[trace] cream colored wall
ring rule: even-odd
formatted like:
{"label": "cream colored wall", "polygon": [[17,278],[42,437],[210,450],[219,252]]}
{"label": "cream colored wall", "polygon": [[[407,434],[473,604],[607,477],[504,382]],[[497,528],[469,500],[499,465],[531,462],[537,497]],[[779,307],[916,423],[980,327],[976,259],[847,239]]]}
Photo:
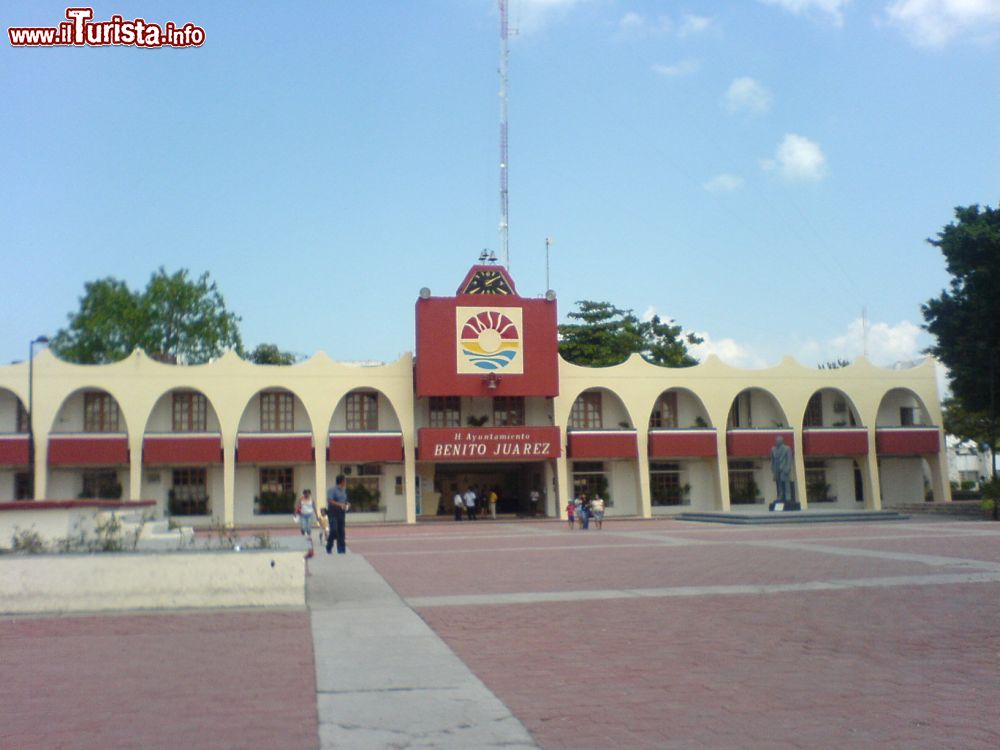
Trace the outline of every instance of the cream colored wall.
{"label": "cream colored wall", "polygon": [[[379,367],[356,367],[335,363],[322,353],[293,366],[255,366],[230,353],[206,365],[176,366],[157,363],[139,351],[117,364],[92,366],[63,363],[45,349],[35,359],[36,493],[40,498],[75,497],[80,472],[47,469],[46,460],[47,432],[82,430],[82,391],[93,388],[108,391],[118,402],[133,458],[141,455],[144,431],[161,431],[172,389],[191,389],[205,394],[209,404],[211,425],[223,435],[224,463],[210,481],[214,518],[227,524],[254,522],[253,498],[256,493],[256,468],[234,465],[237,432],[259,430],[258,393],[283,387],[296,396],[296,429],[312,432],[316,446],[325,446],[331,425],[336,429],[346,394],[355,389],[373,389],[380,393],[380,429],[398,427],[403,437],[405,462],[386,471],[383,490],[392,518],[413,522],[416,422],[414,411],[412,355]],[[634,355],[628,362],[609,368],[583,368],[560,360],[560,395],[551,402],[554,418],[563,435],[562,456],[553,464],[558,488],[546,488],[560,514],[570,485],[565,439],[570,409],[575,398],[586,389],[604,389],[604,426],[615,429],[620,421],[635,425],[640,451],[636,461],[608,462],[617,510],[650,517],[648,452],[648,418],[660,393],[679,388],[680,424],[686,425],[696,411],[717,427],[718,459],[692,468],[692,502],[705,503],[705,483],[709,484],[713,509],[729,509],[725,424],[734,397],[744,389],[754,388],[754,423],[785,421],[795,433],[795,477],[803,477],[802,418],[811,394],[826,388],[842,391],[856,409],[860,423],[869,429],[870,453],[860,461],[866,485],[866,507],[879,507],[880,477],[876,467],[875,430],[881,406],[885,420],[902,405],[924,405],[930,424],[941,424],[934,364],[930,361],[908,370],[880,369],[861,358],[847,368],[824,370],[804,367],[790,358],[765,370],[742,370],[725,365],[713,355],[692,368],[659,368]],[[0,418],[16,407],[15,396],[27,404],[27,363],[0,367]],[[311,486],[319,495],[331,483],[326,462],[296,466],[295,487]],[[943,442],[940,454],[928,460],[936,499],[950,500]],[[893,484],[893,497],[906,495],[923,480],[892,464],[882,475]],[[136,461],[120,474],[126,498],[143,498],[143,465]],[[527,406],[529,424],[547,424],[549,404],[545,399],[530,399]],[[463,405],[463,414],[491,414],[491,401],[484,397]],[[429,513],[436,506],[430,470],[424,476],[424,510]],[[775,492],[764,465],[757,480],[767,498]],[[390,476],[401,469],[406,495],[395,496]],[[154,492],[162,512],[168,478]],[[796,482],[801,501],[805,501],[803,482]],[[768,407],[776,417],[768,419]]]}
{"label": "cream colored wall", "polygon": [[[17,410],[18,398],[14,393],[8,390],[0,389],[0,434],[11,434],[16,433],[17,427]],[[25,409],[27,405],[25,401]]]}
{"label": "cream colored wall", "polygon": [[[304,362],[289,366],[263,366],[247,363],[231,352],[206,365],[176,366],[156,362],[140,351],[115,364],[96,366],[64,363],[46,349],[36,355],[34,367],[36,470],[35,485],[38,498],[52,498],[46,461],[47,432],[54,428],[64,431],[82,430],[82,391],[90,389],[106,390],[118,401],[132,456],[141,456],[144,429],[163,396],[175,389],[193,389],[205,394],[217,418],[224,446],[223,494],[212,498],[213,513],[227,524],[252,520],[253,478],[248,479],[246,467],[235,467],[235,446],[239,428],[254,431],[259,428],[259,412],[254,406],[260,392],[278,387],[296,394],[296,429],[312,431],[316,445],[325,445],[334,410],[348,392],[356,388],[374,388],[383,393],[400,423],[406,458],[406,520],[412,521],[414,429],[413,418],[412,355],[406,355],[393,363],[376,367],[356,367],[335,363],[321,352]],[[0,388],[5,388],[27,403],[27,363],[0,367]],[[133,461],[125,482],[126,498],[139,499],[143,467],[139,461]],[[302,469],[307,476],[295,479],[314,487],[326,487],[326,464],[321,461]],[[66,420],[57,424],[57,414]]]}
{"label": "cream colored wall", "polygon": [[[862,357],[847,367],[831,370],[806,367],[789,357],[771,369],[747,370],[730,367],[713,355],[691,368],[664,368],[649,364],[636,354],[623,364],[604,368],[579,367],[560,359],[560,396],[555,399],[555,422],[563,427],[563,451],[557,465],[561,496],[566,494],[570,475],[565,429],[573,402],[581,392],[594,388],[605,389],[616,395],[636,427],[639,443],[639,457],[635,463],[641,494],[640,516],[650,516],[647,448],[648,440],[648,418],[659,395],[670,388],[685,388],[702,401],[710,424],[717,427],[718,464],[713,477],[717,487],[714,510],[729,510],[729,498],[725,425],[733,400],[741,391],[750,388],[765,392],[773,399],[762,418],[770,420],[761,425],[758,416],[759,391],[754,393],[754,425],[773,428],[772,421],[784,421],[794,432],[796,448],[794,478],[804,477],[804,463],[801,450],[803,418],[810,396],[825,388],[840,390],[849,400],[869,433],[869,454],[860,461],[866,484],[866,508],[879,508],[880,483],[876,463],[875,427],[882,402],[889,395],[889,409],[896,399],[909,400],[903,405],[916,405],[916,398],[922,403],[931,424],[940,426],[941,420],[934,361],[930,359],[911,369],[885,369],[876,367]],[[936,499],[950,501],[950,488],[944,480],[945,453],[942,434],[940,452],[929,460]],[[773,499],[775,492],[768,469],[762,465],[757,480],[765,497]],[[805,489],[801,480],[795,483],[804,507]],[[894,484],[901,478],[895,470],[887,479]],[[908,480],[899,495],[907,493],[913,483]],[[922,491],[910,501],[922,498]]]}

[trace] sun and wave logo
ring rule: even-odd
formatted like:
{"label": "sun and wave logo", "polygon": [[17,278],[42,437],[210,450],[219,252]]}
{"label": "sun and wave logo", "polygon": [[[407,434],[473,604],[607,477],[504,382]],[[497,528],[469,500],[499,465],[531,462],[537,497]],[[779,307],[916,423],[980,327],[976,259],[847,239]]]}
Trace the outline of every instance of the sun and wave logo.
{"label": "sun and wave logo", "polygon": [[458,329],[459,371],[467,373],[501,371],[512,373],[523,373],[521,350],[521,310],[517,308],[489,309],[476,308],[458,308],[456,319]]}

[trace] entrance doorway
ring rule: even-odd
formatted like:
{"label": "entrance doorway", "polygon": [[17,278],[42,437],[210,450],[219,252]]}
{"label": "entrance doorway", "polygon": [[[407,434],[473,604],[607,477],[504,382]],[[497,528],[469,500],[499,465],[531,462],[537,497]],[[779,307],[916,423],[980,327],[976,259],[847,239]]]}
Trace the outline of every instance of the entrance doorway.
{"label": "entrance doorway", "polygon": [[[536,512],[539,517],[545,516],[544,479],[546,474],[544,462],[504,464],[492,463],[466,464],[439,463],[435,465],[434,478],[435,489],[441,493],[442,500],[438,515],[446,515],[451,512],[452,505],[451,500],[456,490],[464,493],[470,486],[476,487],[482,499],[492,490],[498,494],[497,512],[504,515],[529,516]],[[531,493],[534,489],[540,493],[537,510],[532,508]],[[488,515],[488,507],[480,504],[480,515],[485,509]]]}

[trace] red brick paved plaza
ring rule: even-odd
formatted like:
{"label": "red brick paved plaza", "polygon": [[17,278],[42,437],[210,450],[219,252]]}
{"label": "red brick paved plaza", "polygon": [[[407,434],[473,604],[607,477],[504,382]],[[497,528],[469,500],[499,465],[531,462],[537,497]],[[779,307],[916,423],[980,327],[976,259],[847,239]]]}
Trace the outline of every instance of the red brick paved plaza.
{"label": "red brick paved plaza", "polygon": [[[603,530],[571,531],[557,521],[507,523],[484,521],[349,529],[350,551],[364,556],[526,726],[543,748],[842,748],[996,750],[1000,737],[1000,525],[985,522],[917,521],[863,524],[733,527],[671,521],[608,521]],[[243,610],[226,612],[0,619],[0,748],[183,748],[187,750],[317,747],[316,683],[308,611]],[[320,555],[312,565],[337,565],[337,559]]]}
{"label": "red brick paved plaza", "polygon": [[521,720],[544,748],[984,748],[1000,746],[1000,527],[985,523],[915,521],[871,524],[733,527],[666,521],[606,522],[604,530],[572,531],[554,522],[515,525],[478,521],[394,529],[354,529],[353,544]]}

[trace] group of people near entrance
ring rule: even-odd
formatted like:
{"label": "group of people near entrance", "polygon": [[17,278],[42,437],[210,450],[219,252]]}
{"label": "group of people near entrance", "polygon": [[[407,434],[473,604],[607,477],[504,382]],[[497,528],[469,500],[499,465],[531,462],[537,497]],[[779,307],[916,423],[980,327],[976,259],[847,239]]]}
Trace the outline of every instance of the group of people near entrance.
{"label": "group of people near entrance", "polygon": [[461,521],[465,514],[469,520],[477,520],[481,508],[484,513],[488,510],[492,519],[496,519],[496,509],[499,496],[496,488],[487,490],[478,485],[470,485],[463,494],[456,485],[452,485],[454,517],[456,521]]}
{"label": "group of people near entrance", "polygon": [[605,510],[605,501],[597,494],[588,500],[586,495],[582,494],[567,503],[566,510],[568,525],[571,530],[575,528],[578,522],[581,529],[588,529],[592,519],[596,528],[602,529]]}
{"label": "group of people near entrance", "polygon": [[314,550],[312,534],[314,522],[318,522],[320,530],[320,542],[325,545],[327,554],[331,554],[335,542],[338,554],[346,554],[346,512],[351,508],[346,489],[346,479],[344,475],[337,475],[335,485],[328,490],[326,507],[319,509],[318,513],[310,489],[304,489],[296,503],[294,513],[301,532],[308,540],[309,547],[305,557],[310,558],[314,556]]}

